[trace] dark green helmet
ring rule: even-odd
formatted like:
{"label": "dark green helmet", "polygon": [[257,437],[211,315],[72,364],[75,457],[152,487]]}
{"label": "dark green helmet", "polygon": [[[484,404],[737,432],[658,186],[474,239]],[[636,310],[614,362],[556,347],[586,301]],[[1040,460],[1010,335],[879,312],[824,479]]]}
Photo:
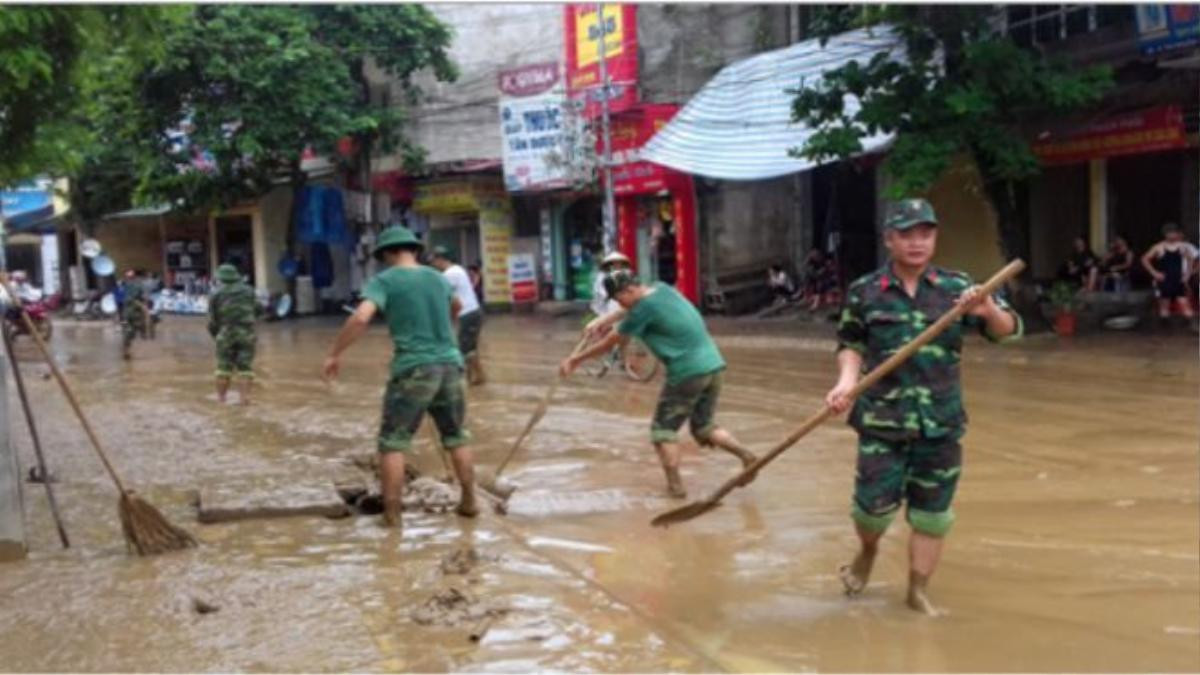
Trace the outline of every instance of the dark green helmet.
{"label": "dark green helmet", "polygon": [[223,283],[236,283],[242,279],[242,275],[234,265],[227,263],[219,266],[216,271],[216,278]]}
{"label": "dark green helmet", "polygon": [[423,248],[422,242],[408,229],[400,226],[393,226],[383,230],[379,235],[373,249],[373,254],[377,256],[386,249],[399,247],[419,250]]}

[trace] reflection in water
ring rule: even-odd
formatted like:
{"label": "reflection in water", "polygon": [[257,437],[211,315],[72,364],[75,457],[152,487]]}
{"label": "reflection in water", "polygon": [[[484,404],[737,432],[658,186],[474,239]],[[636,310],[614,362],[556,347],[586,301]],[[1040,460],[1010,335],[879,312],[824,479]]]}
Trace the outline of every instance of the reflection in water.
{"label": "reflection in water", "polygon": [[[552,407],[506,475],[519,485],[510,518],[467,521],[448,514],[410,514],[401,537],[370,518],[261,520],[200,526],[194,522],[193,492],[207,485],[268,486],[363,478],[349,458],[371,453],[390,344],[380,328],[345,358],[343,379],[331,389],[317,379],[320,357],[337,325],[314,319],[262,326],[260,340],[261,391],[247,410],[211,401],[211,345],[200,321],[171,317],[155,342],[137,344],[135,361],[121,364],[119,332],[112,325],[62,325],[53,345],[124,477],[176,522],[187,524],[203,543],[197,550],[143,560],[125,554],[111,487],[29,344],[18,345],[74,549],[60,551],[45,501],[26,491],[32,555],[0,574],[0,654],[8,670],[703,671],[1200,670],[1197,476],[1194,350],[1186,339],[1108,336],[1065,342],[1032,338],[1017,348],[984,352],[966,364],[966,391],[972,414],[956,529],[934,587],[952,615],[937,621],[913,616],[901,604],[905,570],[903,526],[885,540],[872,586],[861,599],[843,598],[833,572],[855,548],[847,514],[853,467],[853,434],[839,423],[822,426],[709,515],[663,532],[647,525],[652,515],[670,506],[646,430],[659,385],[577,376],[558,390]],[[755,449],[769,448],[815,408],[834,374],[826,335],[749,335],[747,326],[714,321],[729,364],[721,421]],[[490,319],[484,350],[492,380],[469,394],[469,422],[481,464],[494,464],[523,426],[572,341],[572,322],[509,315]],[[416,625],[409,615],[435,593],[454,584],[507,610],[478,644],[467,640],[468,628]],[[687,445],[682,469],[694,495],[703,495],[737,470],[728,458]],[[443,571],[446,556],[467,548],[479,561],[463,575]],[[414,462],[437,476],[440,463],[420,438]],[[33,461],[27,436],[12,432],[26,467]],[[209,615],[195,613],[195,597],[220,607]]]}

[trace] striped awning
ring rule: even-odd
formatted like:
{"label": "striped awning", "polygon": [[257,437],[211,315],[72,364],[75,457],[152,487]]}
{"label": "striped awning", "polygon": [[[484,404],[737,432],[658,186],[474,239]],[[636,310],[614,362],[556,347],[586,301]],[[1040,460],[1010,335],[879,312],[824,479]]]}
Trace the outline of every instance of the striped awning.
{"label": "striped awning", "polygon": [[[894,59],[904,59],[903,43],[888,29],[855,30],[830,38],[824,46],[817,38],[739,61],[725,67],[688,102],[684,108],[641,149],[641,158],[686,173],[724,180],[758,180],[774,178],[813,168],[817,163],[787,155],[789,149],[801,147],[813,131],[807,126],[791,122],[793,94],[788,92],[818,81],[825,73],[856,59],[864,64],[881,51]],[[863,139],[864,154],[884,149],[891,141],[891,135],[880,134]],[[858,109],[857,98],[846,96],[846,108],[851,114]]]}

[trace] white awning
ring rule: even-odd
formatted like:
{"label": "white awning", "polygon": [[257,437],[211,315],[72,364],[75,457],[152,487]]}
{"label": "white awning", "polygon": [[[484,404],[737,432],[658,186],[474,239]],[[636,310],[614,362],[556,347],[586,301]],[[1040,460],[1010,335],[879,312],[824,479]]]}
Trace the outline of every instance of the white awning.
{"label": "white awning", "polygon": [[[816,163],[787,155],[789,149],[801,147],[813,131],[807,126],[791,122],[793,94],[788,92],[817,82],[823,74],[856,59],[864,65],[879,52],[888,53],[891,59],[904,59],[904,45],[889,28],[850,31],[831,38],[823,47],[817,38],[739,61],[725,67],[688,102],[684,108],[641,149],[641,158],[686,173],[724,180],[763,180],[814,168]],[[880,134],[863,139],[864,154],[883,149],[893,140],[890,135]],[[846,96],[846,107],[849,112],[857,111],[857,98]]]}

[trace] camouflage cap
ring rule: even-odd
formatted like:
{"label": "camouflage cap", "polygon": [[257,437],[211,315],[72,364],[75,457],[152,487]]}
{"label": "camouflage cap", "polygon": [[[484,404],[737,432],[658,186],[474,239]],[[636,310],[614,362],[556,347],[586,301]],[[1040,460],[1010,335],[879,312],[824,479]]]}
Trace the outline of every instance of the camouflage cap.
{"label": "camouflage cap", "polygon": [[377,255],[386,249],[396,247],[406,247],[418,249],[424,248],[422,242],[409,230],[401,226],[393,226],[385,229],[379,234],[373,249],[373,254]]}
{"label": "camouflage cap", "polygon": [[903,231],[920,224],[938,225],[937,217],[932,206],[924,199],[915,198],[895,202],[890,205],[885,223],[885,229],[891,229]]}
{"label": "camouflage cap", "polygon": [[605,293],[608,299],[613,299],[617,293],[640,283],[637,277],[630,270],[615,270],[605,275],[603,282]]}
{"label": "camouflage cap", "polygon": [[216,278],[223,283],[232,283],[242,280],[242,275],[234,265],[227,263],[219,266],[216,271]]}

